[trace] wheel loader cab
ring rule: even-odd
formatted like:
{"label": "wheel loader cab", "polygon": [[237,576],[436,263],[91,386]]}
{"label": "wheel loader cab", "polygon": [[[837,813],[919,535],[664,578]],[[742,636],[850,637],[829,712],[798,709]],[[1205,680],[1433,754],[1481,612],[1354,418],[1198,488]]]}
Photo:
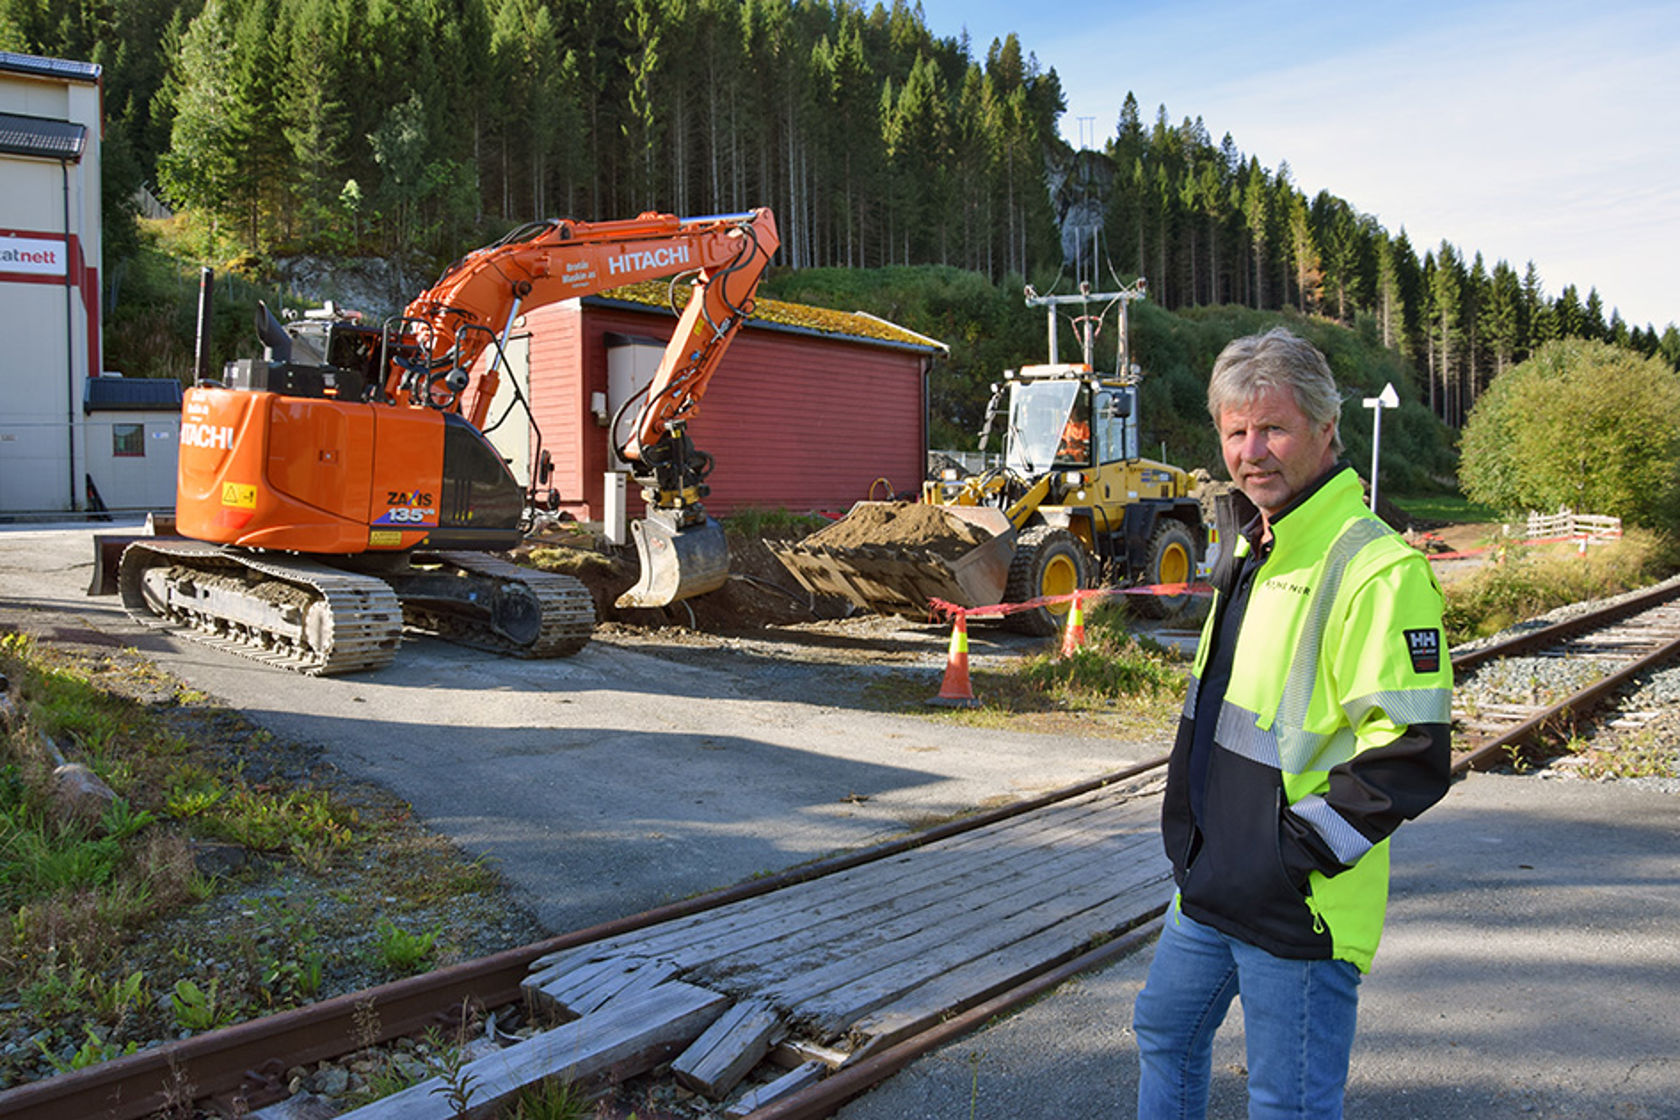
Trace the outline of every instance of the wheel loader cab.
{"label": "wheel loader cab", "polygon": [[1079,387],[1063,427],[1056,456],[1053,465],[1057,467],[1085,468],[1092,464],[1092,431],[1090,393],[1086,387]]}
{"label": "wheel loader cab", "polygon": [[1091,465],[1090,393],[1078,380],[1034,380],[1014,384],[1010,404],[1006,463],[1009,468],[1024,477],[1034,477],[1053,467],[1078,467]]}

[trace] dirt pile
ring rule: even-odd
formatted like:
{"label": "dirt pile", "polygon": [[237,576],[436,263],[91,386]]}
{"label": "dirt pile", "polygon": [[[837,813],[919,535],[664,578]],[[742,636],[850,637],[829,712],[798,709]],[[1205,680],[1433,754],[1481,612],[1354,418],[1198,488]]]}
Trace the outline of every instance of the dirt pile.
{"label": "dirt pile", "polygon": [[739,632],[839,616],[843,610],[836,604],[813,600],[784,569],[762,540],[729,532],[730,579],[721,589],[661,608],[617,608],[616,599],[636,583],[640,571],[634,546],[614,546],[577,523],[565,523],[537,531],[513,553],[516,561],[576,577],[590,590],[599,622],[653,628],[684,626],[715,633]]}
{"label": "dirt pile", "polygon": [[858,506],[845,518],[804,539],[806,544],[841,550],[870,545],[887,545],[925,550],[947,560],[956,560],[990,538],[990,534],[936,506],[914,503],[873,503]]}

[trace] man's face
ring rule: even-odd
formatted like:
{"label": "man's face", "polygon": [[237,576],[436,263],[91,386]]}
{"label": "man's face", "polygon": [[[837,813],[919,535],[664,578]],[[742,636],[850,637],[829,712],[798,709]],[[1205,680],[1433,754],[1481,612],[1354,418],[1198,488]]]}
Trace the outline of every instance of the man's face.
{"label": "man's face", "polygon": [[1271,387],[1246,404],[1223,410],[1218,426],[1225,463],[1232,479],[1266,516],[1267,521],[1334,464],[1333,423],[1313,424],[1296,404],[1293,394],[1284,387]]}

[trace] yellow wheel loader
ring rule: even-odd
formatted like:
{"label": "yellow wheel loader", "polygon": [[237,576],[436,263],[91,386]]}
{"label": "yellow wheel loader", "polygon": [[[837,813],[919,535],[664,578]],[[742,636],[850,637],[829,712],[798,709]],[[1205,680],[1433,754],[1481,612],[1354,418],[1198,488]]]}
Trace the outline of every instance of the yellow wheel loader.
{"label": "yellow wheel loader", "polygon": [[[1003,423],[1003,461],[973,475],[950,469],[924,484],[920,502],[859,502],[845,518],[801,541],[776,547],[779,560],[809,592],[845,598],[865,610],[925,617],[933,598],[967,607],[1047,601],[1003,616],[1006,625],[1033,635],[1057,633],[1070,604],[1059,599],[1079,588],[1190,583],[1206,555],[1208,533],[1187,472],[1138,456],[1137,393],[1139,378],[1120,347],[1122,374],[1098,374],[1089,366],[1090,334],[1086,333],[1086,363],[1055,363],[1053,307],[1051,362],[1010,371],[994,390],[981,440],[982,452],[995,425]],[[1142,613],[1167,618],[1186,605],[1189,595],[1137,595],[1133,603]],[[1109,296],[1033,297],[1028,302],[1117,299],[1124,337],[1126,300],[1141,296],[1141,287]]]}

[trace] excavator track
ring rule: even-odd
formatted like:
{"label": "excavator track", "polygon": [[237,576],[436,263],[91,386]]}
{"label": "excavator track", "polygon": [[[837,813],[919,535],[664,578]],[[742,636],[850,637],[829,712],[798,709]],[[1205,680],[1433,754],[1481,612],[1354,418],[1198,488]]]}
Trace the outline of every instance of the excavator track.
{"label": "excavator track", "polygon": [[403,613],[395,593],[384,581],[289,555],[246,553],[191,540],[131,544],[122,554],[118,588],[129,615],[151,627],[179,632],[206,645],[307,675],[332,675],[381,668],[392,660],[402,637]]}
{"label": "excavator track", "polygon": [[484,552],[417,552],[411,559],[419,566],[435,564],[481,582],[489,582],[499,596],[515,588],[541,611],[536,627],[522,626],[522,630],[535,629],[534,637],[523,639],[496,627],[491,620],[476,615],[431,608],[404,597],[403,610],[407,624],[458,644],[522,658],[537,659],[569,656],[581,650],[591,639],[596,620],[594,601],[586,586],[574,577],[525,568]]}

